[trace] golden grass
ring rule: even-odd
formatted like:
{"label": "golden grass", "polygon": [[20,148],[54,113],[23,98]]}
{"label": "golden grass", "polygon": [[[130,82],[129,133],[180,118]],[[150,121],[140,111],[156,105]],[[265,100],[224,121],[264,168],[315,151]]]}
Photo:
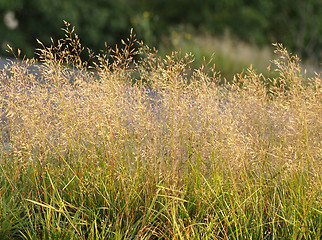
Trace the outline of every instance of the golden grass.
{"label": "golden grass", "polygon": [[[37,65],[41,80],[28,73],[26,66],[18,63],[8,66],[0,75],[0,93],[1,125],[0,146],[4,194],[22,189],[21,199],[28,200],[24,211],[32,211],[30,205],[39,206],[41,216],[49,222],[41,224],[43,230],[36,234],[62,232],[59,220],[51,220],[55,213],[67,219],[64,223],[75,235],[75,239],[84,239],[91,231],[81,225],[93,227],[98,215],[109,223],[94,232],[115,238],[129,234],[126,229],[139,221],[132,230],[138,238],[190,239],[208,233],[211,239],[233,236],[273,236],[279,234],[286,236],[316,236],[321,229],[313,225],[321,221],[321,150],[321,77],[305,79],[301,72],[298,58],[289,55],[282,45],[276,45],[278,78],[269,80],[251,68],[244,73],[236,75],[232,83],[220,85],[221,80],[215,72],[210,76],[201,69],[190,70],[192,55],[181,56],[175,53],[162,59],[152,50],[140,43],[138,49],[132,35],[122,48],[110,49],[98,56],[95,71],[88,71],[87,64],[80,59],[82,47],[76,34],[66,29],[66,39],[48,48],[44,47],[40,50],[41,65]],[[291,217],[288,210],[293,211],[303,203],[304,212],[296,228],[288,227]],[[21,231],[26,237],[32,226],[26,223]],[[265,233],[263,229],[266,224],[270,226],[270,233]],[[289,203],[300,195],[299,203]],[[296,197],[287,198],[287,190]],[[304,176],[303,182],[297,183],[299,176]],[[33,219],[34,214],[28,213],[28,218]],[[267,222],[259,223],[259,219]],[[89,214],[86,209],[92,209]]]}

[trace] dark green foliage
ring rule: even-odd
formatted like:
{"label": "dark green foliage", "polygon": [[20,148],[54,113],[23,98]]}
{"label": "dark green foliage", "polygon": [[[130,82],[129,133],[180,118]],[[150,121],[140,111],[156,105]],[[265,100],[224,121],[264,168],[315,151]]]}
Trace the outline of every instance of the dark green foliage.
{"label": "dark green foliage", "polygon": [[322,11],[321,0],[277,0],[273,1],[261,0],[215,0],[178,0],[174,1],[158,0],[121,0],[117,1],[109,0],[94,0],[90,1],[84,0],[18,0],[14,1],[4,0],[0,4],[0,12],[2,17],[9,11],[13,11],[19,22],[19,27],[10,31],[4,24],[0,24],[0,41],[2,55],[7,43],[10,43],[13,47],[23,49],[25,54],[31,57],[37,44],[34,39],[37,38],[48,45],[50,36],[56,39],[61,37],[60,29],[63,25],[63,20],[70,22],[77,30],[84,45],[96,50],[103,48],[105,41],[112,46],[121,39],[127,36],[130,28],[134,27],[135,32],[149,45],[158,45],[162,36],[167,35],[170,29],[182,25],[189,26],[194,29],[210,32],[219,35],[228,29],[232,34],[241,39],[263,45],[273,42],[281,42],[292,51],[296,53],[303,58],[307,58],[317,61],[321,61],[322,41],[320,37],[322,33],[322,26],[321,21]]}
{"label": "dark green foliage", "polygon": [[3,15],[8,11],[13,11],[19,22],[19,27],[11,31],[2,25],[0,29],[1,33],[1,43],[8,42],[15,48],[20,48],[24,50],[24,54],[31,56],[34,50],[37,45],[36,38],[48,45],[50,42],[50,37],[57,39],[62,37],[62,32],[60,29],[63,25],[63,20],[69,22],[76,27],[77,31],[85,45],[97,50],[104,48],[104,41],[110,45],[115,46],[116,40],[128,36],[130,22],[131,10],[126,1],[98,0],[91,1],[83,0],[57,0],[53,1],[49,0],[22,0],[18,2],[10,1],[6,4],[0,5],[0,11]]}
{"label": "dark green foliage", "polygon": [[140,2],[160,18],[158,30],[167,30],[164,26],[172,26],[178,24],[189,24],[202,30],[206,30],[218,35],[229,28],[233,34],[244,40],[256,42],[258,44],[269,44],[272,42],[282,42],[302,57],[309,58],[316,60],[321,60],[322,42],[320,37],[322,33],[322,6],[320,1],[316,0],[303,1],[299,0],[294,1],[288,0],[276,1],[256,0],[229,0],[231,1],[219,0],[215,1],[209,0],[193,0],[187,1],[181,0],[175,1],[153,0],[155,1],[141,0]]}

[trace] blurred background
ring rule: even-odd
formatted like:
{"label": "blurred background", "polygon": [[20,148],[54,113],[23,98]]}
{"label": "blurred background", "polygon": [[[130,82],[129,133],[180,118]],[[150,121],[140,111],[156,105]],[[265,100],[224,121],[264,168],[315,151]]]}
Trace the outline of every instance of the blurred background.
{"label": "blurred background", "polygon": [[214,60],[217,68],[224,76],[228,77],[253,63],[260,71],[266,68],[272,58],[272,43],[278,42],[284,44],[290,52],[298,54],[306,65],[315,69],[321,69],[322,51],[322,0],[317,0],[0,0],[0,56],[11,56],[6,52],[8,43],[14,50],[21,49],[23,54],[29,58],[34,57],[35,48],[39,47],[36,38],[46,45],[50,45],[50,37],[56,40],[63,37],[64,33],[61,29],[64,25],[63,20],[67,21],[75,27],[83,45],[98,53],[100,49],[105,49],[105,41],[109,46],[113,46],[129,36],[130,29],[133,27],[138,39],[142,40],[151,47],[155,46],[161,55],[167,54],[174,50],[179,50],[183,53],[192,52],[196,56],[195,66],[201,65],[203,56],[209,58],[215,51]]}

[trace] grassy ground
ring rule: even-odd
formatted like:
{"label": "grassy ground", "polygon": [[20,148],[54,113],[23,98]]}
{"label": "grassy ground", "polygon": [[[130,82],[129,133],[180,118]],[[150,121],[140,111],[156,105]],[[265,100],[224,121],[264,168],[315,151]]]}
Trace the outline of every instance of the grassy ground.
{"label": "grassy ground", "polygon": [[[268,79],[251,68],[236,76],[233,83],[224,85],[218,84],[221,80],[216,74],[208,75],[201,69],[190,70],[191,56],[180,57],[175,53],[162,59],[143,44],[135,50],[130,40],[122,49],[110,50],[98,57],[97,73],[83,72],[70,84],[71,68],[65,70],[65,63],[79,71],[88,67],[78,58],[81,48],[78,37],[66,30],[66,38],[50,48],[42,48],[40,56],[44,64],[38,68],[44,78],[41,82],[26,72],[24,66],[12,65],[0,75],[1,136],[0,141],[0,239],[320,239],[322,222],[321,179],[321,111],[321,76],[310,79],[303,77],[296,57],[289,56],[286,50],[280,45],[276,45],[278,78]],[[130,86],[133,76],[137,76],[135,84]],[[134,61],[131,56],[137,54],[141,56]]]}

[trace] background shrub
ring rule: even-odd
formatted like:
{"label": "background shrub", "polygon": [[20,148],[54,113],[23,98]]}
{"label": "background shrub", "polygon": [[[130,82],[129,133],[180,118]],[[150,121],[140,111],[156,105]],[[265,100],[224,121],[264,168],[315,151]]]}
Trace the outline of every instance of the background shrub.
{"label": "background shrub", "polygon": [[130,28],[134,27],[135,32],[149,45],[159,45],[163,36],[168,35],[170,30],[179,26],[184,25],[196,30],[221,36],[227,29],[236,37],[244,41],[252,42],[261,45],[269,44],[273,42],[281,42],[293,52],[297,53],[301,58],[308,58],[316,62],[321,62],[322,41],[320,37],[322,33],[321,17],[322,13],[321,2],[317,0],[276,0],[272,1],[260,0],[201,0],[180,0],[172,1],[156,0],[152,1],[144,0],[94,0],[90,1],[82,0],[18,0],[14,1],[8,0],[1,0],[0,5],[0,15],[5,17],[9,12],[13,13],[19,24],[15,29],[9,29],[4,20],[0,27],[1,54],[5,53],[6,43],[10,43],[13,47],[23,49],[25,54],[32,57],[36,43],[35,38],[39,39],[46,44],[49,44],[49,37],[57,38],[61,37],[60,29],[63,25],[64,19],[76,27],[85,46],[97,51],[103,48],[105,41],[112,46],[127,35]]}

